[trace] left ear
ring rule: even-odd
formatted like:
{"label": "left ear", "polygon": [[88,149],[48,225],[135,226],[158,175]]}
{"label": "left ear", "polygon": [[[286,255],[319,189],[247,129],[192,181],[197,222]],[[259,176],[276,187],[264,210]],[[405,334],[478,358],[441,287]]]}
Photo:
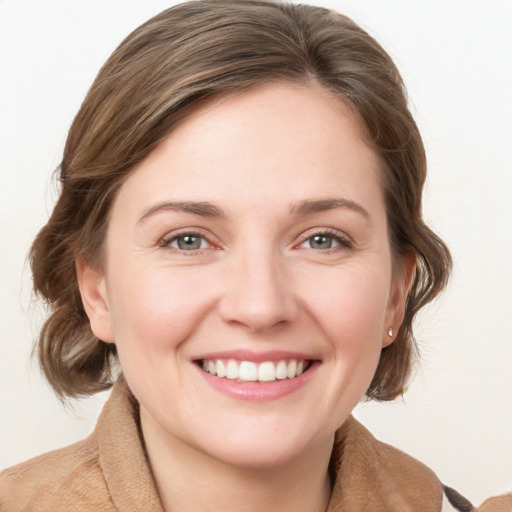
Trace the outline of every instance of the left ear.
{"label": "left ear", "polygon": [[90,322],[91,329],[96,337],[105,342],[109,343],[113,343],[114,339],[111,314],[106,286],[105,276],[102,272],[94,269],[81,258],[77,258],[75,263],[78,283],[83,305]]}
{"label": "left ear", "polygon": [[405,308],[408,294],[415,273],[416,263],[416,257],[414,253],[408,252],[400,257],[400,261],[397,268],[394,273],[386,313],[384,331],[382,338],[382,346],[384,347],[389,345],[394,341],[405,316]]}

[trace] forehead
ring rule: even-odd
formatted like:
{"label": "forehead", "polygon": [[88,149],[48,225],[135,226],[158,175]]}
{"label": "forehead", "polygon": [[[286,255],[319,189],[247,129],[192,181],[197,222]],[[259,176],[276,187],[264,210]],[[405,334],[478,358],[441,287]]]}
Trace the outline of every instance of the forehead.
{"label": "forehead", "polygon": [[173,199],[238,201],[244,205],[278,202],[284,205],[314,196],[327,197],[331,195],[348,194],[359,201],[372,202],[380,193],[378,182],[379,164],[377,155],[363,140],[357,117],[345,103],[331,92],[317,85],[307,86],[285,83],[271,83],[253,89],[213,100],[194,113],[166,137],[162,143],[133,171],[122,188],[120,196],[131,191],[131,202],[139,202],[149,195],[153,201]]}

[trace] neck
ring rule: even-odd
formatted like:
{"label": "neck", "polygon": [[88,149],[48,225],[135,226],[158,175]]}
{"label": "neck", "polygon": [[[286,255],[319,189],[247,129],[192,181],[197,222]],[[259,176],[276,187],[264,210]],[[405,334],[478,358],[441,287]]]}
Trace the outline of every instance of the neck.
{"label": "neck", "polygon": [[168,512],[176,510],[183,512],[212,512],[220,510],[227,512],[259,512],[263,510],[271,510],[275,512],[289,512],[299,510],[306,512],[323,512],[327,510],[330,494],[330,483],[328,467],[334,439],[322,441],[289,461],[276,466],[264,467],[237,467],[218,460],[186,444],[172,436],[159,433],[151,421],[145,421],[144,415],[141,415],[141,423],[149,460],[157,486],[164,510]]}

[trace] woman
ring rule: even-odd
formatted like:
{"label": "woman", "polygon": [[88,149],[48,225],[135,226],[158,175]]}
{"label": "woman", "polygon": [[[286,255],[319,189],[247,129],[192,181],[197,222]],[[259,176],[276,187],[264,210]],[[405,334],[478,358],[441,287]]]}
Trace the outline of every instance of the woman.
{"label": "woman", "polygon": [[421,220],[421,191],[426,174],[422,141],[408,109],[399,73],[380,46],[347,18],[318,8],[261,2],[199,1],[169,9],[131,33],[102,68],[70,130],[61,167],[62,193],[49,221],[35,240],[31,255],[35,288],[53,308],[39,339],[39,357],[47,379],[62,398],[88,395],[117,383],[94,432],[87,440],[8,470],[1,475],[1,510],[431,510],[469,510],[470,505],[418,462],[372,438],[349,414],[362,396],[389,401],[404,391],[413,356],[412,320],[419,309],[435,297],[445,285],[451,264],[447,248]]}

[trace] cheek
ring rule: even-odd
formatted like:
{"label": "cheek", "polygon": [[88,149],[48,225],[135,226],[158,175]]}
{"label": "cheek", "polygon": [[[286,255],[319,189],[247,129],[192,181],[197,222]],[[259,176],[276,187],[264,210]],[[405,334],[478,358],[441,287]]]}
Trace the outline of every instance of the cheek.
{"label": "cheek", "polygon": [[358,352],[369,348],[380,347],[389,292],[389,283],[384,279],[374,272],[365,272],[358,269],[345,269],[335,273],[330,272],[324,276],[317,274],[314,278],[304,282],[302,296],[308,297],[307,302],[309,311],[323,330],[333,349]]}
{"label": "cheek", "polygon": [[108,294],[114,299],[110,303],[115,341],[120,351],[120,358],[125,350],[137,351],[141,357],[150,357],[152,353],[177,347],[190,336],[200,323],[201,318],[207,315],[212,303],[212,298],[208,291],[211,287],[205,286],[205,277],[199,272],[174,272],[169,270],[141,268],[127,272],[119,266],[111,275],[110,288],[117,287]]}

